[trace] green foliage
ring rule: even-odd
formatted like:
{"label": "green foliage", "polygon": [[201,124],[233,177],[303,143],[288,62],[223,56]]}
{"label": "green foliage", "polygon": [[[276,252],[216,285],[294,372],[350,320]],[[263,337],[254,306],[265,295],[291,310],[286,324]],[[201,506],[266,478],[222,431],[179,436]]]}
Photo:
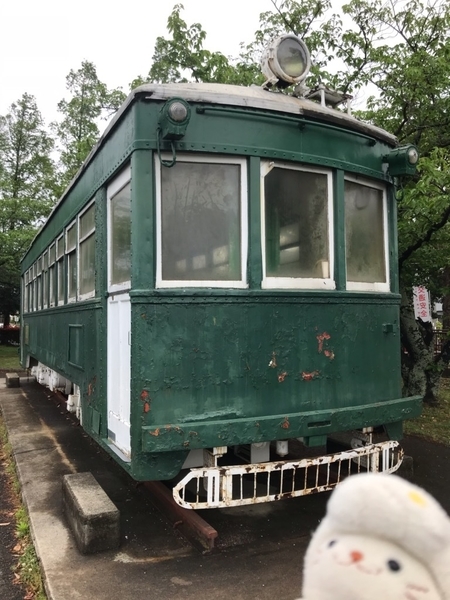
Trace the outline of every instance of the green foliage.
{"label": "green foliage", "polygon": [[98,78],[95,65],[88,61],[83,61],[81,66],[77,71],[71,70],[66,79],[66,86],[71,96],[69,100],[63,99],[58,104],[58,111],[64,116],[61,122],[51,124],[59,140],[60,159],[63,171],[60,183],[61,192],[74,176],[97,141],[100,135],[98,123],[101,119],[108,119],[119,107],[125,99],[125,94],[119,89],[110,89]]}
{"label": "green foliage", "polygon": [[220,52],[212,52],[204,48],[206,33],[199,22],[188,26],[180,14],[183,9],[183,4],[176,4],[168,19],[167,28],[172,37],[168,39],[161,37],[157,38],[152,59],[152,65],[147,77],[138,77],[131,84],[132,88],[147,82],[163,83],[174,82],[193,82],[240,84],[247,85],[260,79],[259,69],[253,64],[248,62],[243,58],[234,61]]}
{"label": "green foliage", "polygon": [[0,117],[0,312],[7,318],[9,314],[18,310],[20,285],[19,274],[20,259],[34,236],[38,227],[48,215],[55,201],[56,183],[55,166],[51,156],[54,146],[52,139],[45,129],[44,123],[33,96],[25,93],[18,101],[12,104],[7,115]]}
{"label": "green foliage", "polygon": [[0,369],[10,369],[14,371],[21,369],[18,352],[18,347],[4,345],[0,345]]}

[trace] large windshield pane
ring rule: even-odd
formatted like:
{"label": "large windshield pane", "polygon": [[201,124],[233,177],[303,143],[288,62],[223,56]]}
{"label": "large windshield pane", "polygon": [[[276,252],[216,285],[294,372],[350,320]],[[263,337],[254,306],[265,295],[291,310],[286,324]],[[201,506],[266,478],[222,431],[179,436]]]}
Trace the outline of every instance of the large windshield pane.
{"label": "large windshield pane", "polygon": [[241,180],[240,166],[236,164],[200,163],[178,161],[173,168],[161,167],[162,269],[162,280],[167,281],[241,281],[241,257],[240,236],[241,232],[240,197]]}
{"label": "large windshield pane", "polygon": [[347,280],[351,282],[371,283],[380,282],[386,282],[383,201],[383,190],[349,181],[345,181],[345,207]]}
{"label": "large windshield pane", "polygon": [[274,167],[265,178],[265,231],[266,253],[266,276],[271,277],[310,278],[330,278],[328,219],[328,180],[326,174],[314,173]]}

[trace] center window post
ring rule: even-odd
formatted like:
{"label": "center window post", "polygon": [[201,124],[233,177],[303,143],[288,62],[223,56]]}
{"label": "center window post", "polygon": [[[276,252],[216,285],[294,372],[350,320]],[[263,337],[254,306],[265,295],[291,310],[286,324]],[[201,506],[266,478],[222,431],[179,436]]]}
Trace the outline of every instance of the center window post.
{"label": "center window post", "polygon": [[157,224],[157,263],[156,288],[208,287],[213,288],[247,288],[248,218],[247,214],[248,192],[246,159],[237,157],[192,155],[178,155],[175,166],[166,168],[156,156]]}

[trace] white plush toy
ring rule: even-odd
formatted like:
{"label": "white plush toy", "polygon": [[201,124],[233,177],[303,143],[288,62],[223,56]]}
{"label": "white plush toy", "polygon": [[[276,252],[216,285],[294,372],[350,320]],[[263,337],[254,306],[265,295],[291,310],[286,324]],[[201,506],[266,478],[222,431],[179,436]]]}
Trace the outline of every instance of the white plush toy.
{"label": "white plush toy", "polygon": [[378,474],[363,474],[350,477],[338,486],[329,500],[325,517],[314,534],[305,556],[302,595],[302,600],[450,600],[450,518],[435,499],[422,489],[394,475]]}

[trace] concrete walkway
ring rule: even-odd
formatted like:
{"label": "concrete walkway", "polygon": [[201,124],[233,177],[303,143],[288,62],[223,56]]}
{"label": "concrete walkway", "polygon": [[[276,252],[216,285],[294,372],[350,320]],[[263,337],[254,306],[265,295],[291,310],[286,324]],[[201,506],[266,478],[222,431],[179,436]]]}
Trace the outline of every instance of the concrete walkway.
{"label": "concrete walkway", "polygon": [[[219,532],[218,550],[209,555],[202,555],[181,538],[151,505],[144,489],[131,480],[83,431],[62,406],[58,407],[48,391],[34,383],[17,388],[5,388],[4,380],[0,380],[0,404],[17,465],[24,500],[29,512],[32,531],[37,553],[42,565],[49,600],[136,600],[143,599],[204,600],[208,599],[259,600],[290,600],[299,596],[301,587],[301,563],[310,533],[316,526],[324,510],[327,496],[303,498],[265,505],[221,511],[206,511],[205,517]],[[62,478],[64,474],[91,471],[121,513],[121,545],[118,551],[86,556],[80,555],[62,512]]]}

